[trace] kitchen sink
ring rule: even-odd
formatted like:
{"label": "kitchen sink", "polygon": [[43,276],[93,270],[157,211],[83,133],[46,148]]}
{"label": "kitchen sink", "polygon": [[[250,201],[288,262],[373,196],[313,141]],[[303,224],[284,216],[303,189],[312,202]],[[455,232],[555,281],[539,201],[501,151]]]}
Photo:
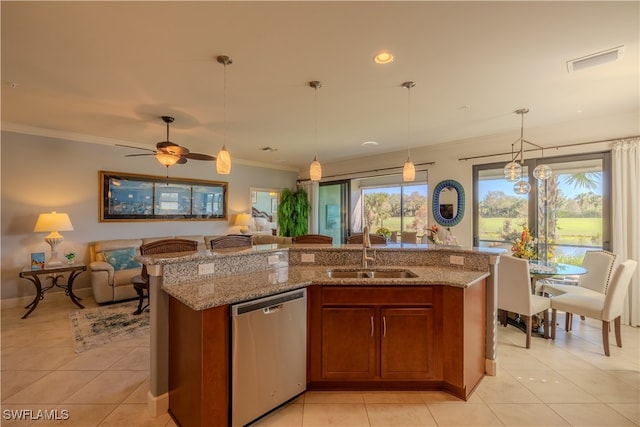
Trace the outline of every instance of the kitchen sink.
{"label": "kitchen sink", "polygon": [[418,275],[408,270],[387,270],[365,269],[335,269],[326,271],[329,278],[353,278],[364,279],[397,278],[414,278]]}

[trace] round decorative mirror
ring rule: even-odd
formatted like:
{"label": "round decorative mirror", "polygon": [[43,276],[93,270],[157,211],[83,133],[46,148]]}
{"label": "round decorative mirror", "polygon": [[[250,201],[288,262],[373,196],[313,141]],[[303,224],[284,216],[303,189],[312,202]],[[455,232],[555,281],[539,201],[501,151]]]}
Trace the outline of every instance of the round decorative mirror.
{"label": "round decorative mirror", "polygon": [[447,227],[456,225],[461,221],[464,214],[465,202],[464,191],[462,185],[458,182],[454,180],[443,180],[434,187],[433,194],[432,210],[435,221],[440,225]]}

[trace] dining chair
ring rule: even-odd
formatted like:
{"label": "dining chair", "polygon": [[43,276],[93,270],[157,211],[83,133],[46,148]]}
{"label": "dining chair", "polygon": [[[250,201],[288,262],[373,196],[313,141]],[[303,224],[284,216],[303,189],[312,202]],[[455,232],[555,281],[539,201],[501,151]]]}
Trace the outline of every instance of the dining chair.
{"label": "dining chair", "polygon": [[410,243],[414,244],[417,243],[417,232],[413,231],[414,232],[409,232],[403,231],[401,234],[401,242],[404,243]]}
{"label": "dining chair", "polygon": [[565,278],[559,279],[549,278],[541,281],[541,287],[539,287],[539,291],[553,295],[559,295],[567,292],[584,293],[585,289],[604,294],[606,293],[616,257],[616,254],[603,250],[596,251],[586,251],[582,265],[587,271],[585,275],[578,276],[577,280],[572,278]]}
{"label": "dining chair", "polygon": [[625,297],[638,263],[633,260],[627,260],[619,265],[615,271],[606,294],[597,293],[585,294],[566,293],[555,297],[551,299],[552,318],[551,327],[551,338],[555,340],[556,332],[556,322],[557,310],[563,311],[568,314],[573,313],[602,321],[602,337],[605,356],[610,356],[609,341],[610,322],[613,321],[617,346],[622,348],[620,324]]}
{"label": "dining chair", "polygon": [[211,249],[215,250],[219,249],[236,248],[248,248],[252,247],[252,237],[249,235],[238,235],[233,234],[231,235],[226,235],[211,239],[210,241]]}
{"label": "dining chair", "polygon": [[[347,244],[363,244],[363,233],[356,233],[347,237]],[[371,244],[382,244],[386,246],[387,242],[384,236],[378,234],[374,234],[370,233],[369,236]]]}
{"label": "dining chair", "polygon": [[[539,281],[537,288],[538,292],[549,295],[556,296],[566,293],[571,293],[583,295],[589,295],[593,293],[606,294],[616,257],[616,254],[604,250],[586,251],[582,265],[587,271],[584,275],[580,275],[577,279],[559,279],[549,278]],[[571,330],[573,319],[571,315],[565,316],[565,330]]]}
{"label": "dining chair", "polygon": [[[163,239],[147,243],[140,246],[140,255],[162,254],[183,252],[192,251],[196,251],[198,246],[198,242],[194,240],[173,238],[171,239]],[[141,274],[132,278],[132,282],[138,296],[138,309],[132,314],[139,315],[149,306],[149,300],[143,308],[144,297],[145,289],[149,298],[150,298],[149,278],[146,266],[143,263]]]}
{"label": "dining chair", "polygon": [[309,243],[310,244],[329,244],[333,243],[333,239],[331,236],[316,234],[305,234],[307,235],[296,236],[292,238],[293,244]]}
{"label": "dining chair", "polygon": [[[527,259],[505,255],[500,257],[498,265],[498,309],[509,312],[518,313],[525,323],[526,329],[526,348],[530,349],[532,326],[532,316],[541,312],[544,314],[544,337],[549,338],[549,309],[551,306],[550,298],[533,294],[531,288],[531,280],[529,270],[529,263]],[[505,318],[502,322],[504,326],[508,326]]]}

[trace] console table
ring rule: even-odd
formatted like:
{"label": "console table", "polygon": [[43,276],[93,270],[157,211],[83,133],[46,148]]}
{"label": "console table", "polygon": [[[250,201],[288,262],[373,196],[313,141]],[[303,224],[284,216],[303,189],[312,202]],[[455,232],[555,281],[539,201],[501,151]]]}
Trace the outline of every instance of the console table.
{"label": "console table", "polygon": [[[23,308],[30,310],[21,318],[24,319],[30,315],[36,308],[40,300],[44,299],[45,292],[55,287],[61,288],[65,290],[65,295],[69,296],[72,302],[81,308],[85,307],[78,301],[82,299],[75,295],[72,288],[74,280],[78,275],[86,270],[87,266],[81,262],[57,267],[46,267],[43,269],[32,270],[31,267],[26,267],[19,273],[19,277],[26,279],[32,282],[36,289],[36,294],[34,300]],[[43,287],[41,282],[39,276],[44,276],[51,281],[50,285]],[[58,283],[59,278],[63,277],[65,272],[69,272],[69,276],[65,284]]]}

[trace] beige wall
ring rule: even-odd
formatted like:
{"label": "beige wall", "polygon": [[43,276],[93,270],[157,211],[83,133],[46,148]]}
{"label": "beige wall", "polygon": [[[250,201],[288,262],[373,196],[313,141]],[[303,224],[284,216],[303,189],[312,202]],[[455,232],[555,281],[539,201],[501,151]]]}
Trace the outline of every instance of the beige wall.
{"label": "beige wall", "polygon": [[[31,252],[45,252],[47,257],[51,249],[44,241],[45,234],[32,232],[39,213],[53,211],[68,212],[75,231],[63,232],[64,240],[58,248],[59,254],[69,249],[80,255],[80,259],[89,262],[88,244],[97,240],[136,237],[201,234],[222,234],[239,231],[227,221],[172,221],[100,223],[98,219],[99,200],[98,171],[105,170],[164,176],[167,171],[151,157],[123,157],[132,151],[114,146],[81,143],[58,139],[7,132],[3,132],[0,146],[1,162],[1,266],[1,299],[6,299],[35,294],[31,282],[17,278],[20,269],[28,264]],[[229,182],[228,211],[230,221],[237,212],[250,212],[250,187],[295,188],[297,172],[234,164],[230,175],[216,175],[214,163],[190,160],[186,165],[177,165],[169,169],[169,176],[224,181]],[[89,273],[82,273],[75,282],[78,288],[89,287]]]}

